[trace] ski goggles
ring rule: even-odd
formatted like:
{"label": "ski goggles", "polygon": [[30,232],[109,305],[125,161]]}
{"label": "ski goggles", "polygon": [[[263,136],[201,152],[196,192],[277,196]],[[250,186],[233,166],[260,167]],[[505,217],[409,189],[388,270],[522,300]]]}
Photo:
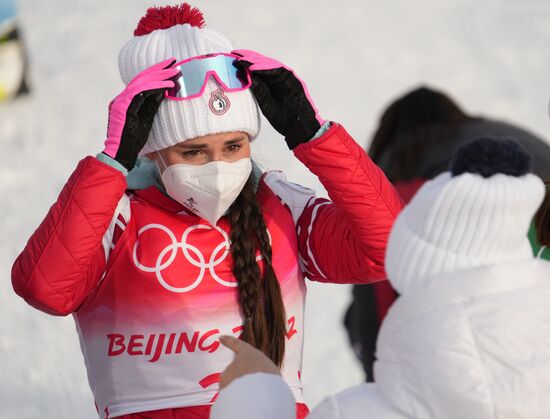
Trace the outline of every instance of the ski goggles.
{"label": "ski goggles", "polygon": [[237,69],[234,64],[238,56],[226,53],[217,53],[198,56],[173,64],[173,68],[177,68],[180,72],[179,78],[175,79],[176,87],[166,90],[165,97],[174,100],[186,100],[201,96],[205,90],[208,79],[211,75],[218,82],[224,91],[229,92],[241,91],[247,89],[251,86],[251,78],[248,70],[242,71]]}

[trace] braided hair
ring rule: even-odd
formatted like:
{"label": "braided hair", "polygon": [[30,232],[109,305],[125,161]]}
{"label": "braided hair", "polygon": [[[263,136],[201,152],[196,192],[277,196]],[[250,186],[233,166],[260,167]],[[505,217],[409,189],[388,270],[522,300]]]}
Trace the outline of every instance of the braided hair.
{"label": "braided hair", "polygon": [[[272,266],[272,251],[269,237],[261,209],[256,199],[254,175],[251,175],[240,194],[230,208],[228,217],[231,227],[230,239],[231,243],[230,249],[233,262],[232,271],[239,283],[239,302],[244,318],[244,327],[242,339],[267,355],[276,365],[280,367],[284,358],[286,329],[285,321],[286,317],[279,284]],[[256,251],[259,251],[264,265],[263,274],[256,258]]]}

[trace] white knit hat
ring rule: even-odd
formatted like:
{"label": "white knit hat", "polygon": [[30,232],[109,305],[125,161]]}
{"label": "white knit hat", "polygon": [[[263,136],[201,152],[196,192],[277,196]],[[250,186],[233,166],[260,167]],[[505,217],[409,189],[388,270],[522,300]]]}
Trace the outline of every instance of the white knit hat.
{"label": "white knit hat", "polygon": [[426,285],[443,274],[469,268],[532,257],[532,252],[527,235],[531,221],[544,196],[544,184],[539,178],[529,173],[530,158],[514,141],[484,138],[462,146],[456,153],[451,170],[424,184],[398,217],[390,233],[386,256],[386,271],[393,286],[400,294],[415,287]]}
{"label": "white knit hat", "polygon": [[[179,6],[170,6],[148,9],[147,13],[140,21],[134,33],[134,38],[130,39],[121,49],[118,59],[119,71],[125,85],[140,72],[154,64],[173,57],[180,61],[197,56],[212,53],[229,52],[234,49],[230,41],[223,35],[211,29],[204,27],[204,20],[200,11],[185,3]],[[212,94],[221,88],[212,77],[208,82],[203,95],[193,99],[177,101],[168,99],[163,101],[154,120],[153,125],[148,141],[141,151],[141,155],[168,147],[192,138],[217,133],[240,131],[246,132],[252,140],[258,133],[260,125],[260,116],[257,104],[249,90],[234,92],[223,92],[226,105],[223,113],[215,112],[211,105]]]}

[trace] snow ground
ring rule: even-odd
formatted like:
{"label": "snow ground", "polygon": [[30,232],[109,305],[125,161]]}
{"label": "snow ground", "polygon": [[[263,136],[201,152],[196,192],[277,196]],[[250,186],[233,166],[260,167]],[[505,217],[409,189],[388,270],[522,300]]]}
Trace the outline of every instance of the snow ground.
{"label": "snow ground", "polygon": [[[323,117],[342,122],[360,143],[366,145],[382,109],[391,99],[422,82],[446,90],[469,111],[504,118],[524,126],[543,136],[549,131],[547,106],[550,89],[549,70],[550,3],[546,0],[457,0],[453,1],[357,0],[337,2],[306,0],[291,2],[261,2],[249,0],[218,2],[198,0],[193,3],[204,11],[208,24],[230,36],[238,47],[259,50],[289,64],[305,79]],[[116,55],[150,2],[143,0],[96,1],[92,0],[19,1],[21,20],[32,63],[31,79],[34,90],[32,96],[0,107],[0,143],[4,151],[0,172],[1,213],[0,282],[0,418],[96,418],[72,318],[53,318],[30,308],[11,291],[10,272],[12,263],[49,208],[79,159],[102,149],[109,100],[121,90],[116,64]],[[303,377],[306,400],[313,406],[325,395],[362,381],[362,374],[347,344],[341,321],[349,299],[349,287],[314,284],[309,285]],[[263,133],[254,148],[263,167],[284,169],[291,180],[321,190],[319,182],[292,158],[280,137],[264,122]]]}

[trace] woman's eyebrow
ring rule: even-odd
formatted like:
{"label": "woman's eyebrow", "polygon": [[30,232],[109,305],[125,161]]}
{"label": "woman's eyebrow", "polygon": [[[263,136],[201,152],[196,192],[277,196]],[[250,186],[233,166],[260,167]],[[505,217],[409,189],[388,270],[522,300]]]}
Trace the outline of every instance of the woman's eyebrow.
{"label": "woman's eyebrow", "polygon": [[[209,147],[209,144],[205,143],[189,143],[185,142],[177,145],[179,148],[194,149],[205,149]],[[224,145],[231,145],[242,142],[245,138],[244,136],[240,136],[226,141],[225,140]]]}
{"label": "woman's eyebrow", "polygon": [[243,136],[242,136],[228,140],[223,144],[227,145],[230,145],[238,143],[243,141],[246,138]]}
{"label": "woman's eyebrow", "polygon": [[184,143],[183,144],[179,144],[178,147],[190,149],[203,149],[208,148],[208,144],[204,143],[198,143],[200,144],[194,143],[190,144]]}

